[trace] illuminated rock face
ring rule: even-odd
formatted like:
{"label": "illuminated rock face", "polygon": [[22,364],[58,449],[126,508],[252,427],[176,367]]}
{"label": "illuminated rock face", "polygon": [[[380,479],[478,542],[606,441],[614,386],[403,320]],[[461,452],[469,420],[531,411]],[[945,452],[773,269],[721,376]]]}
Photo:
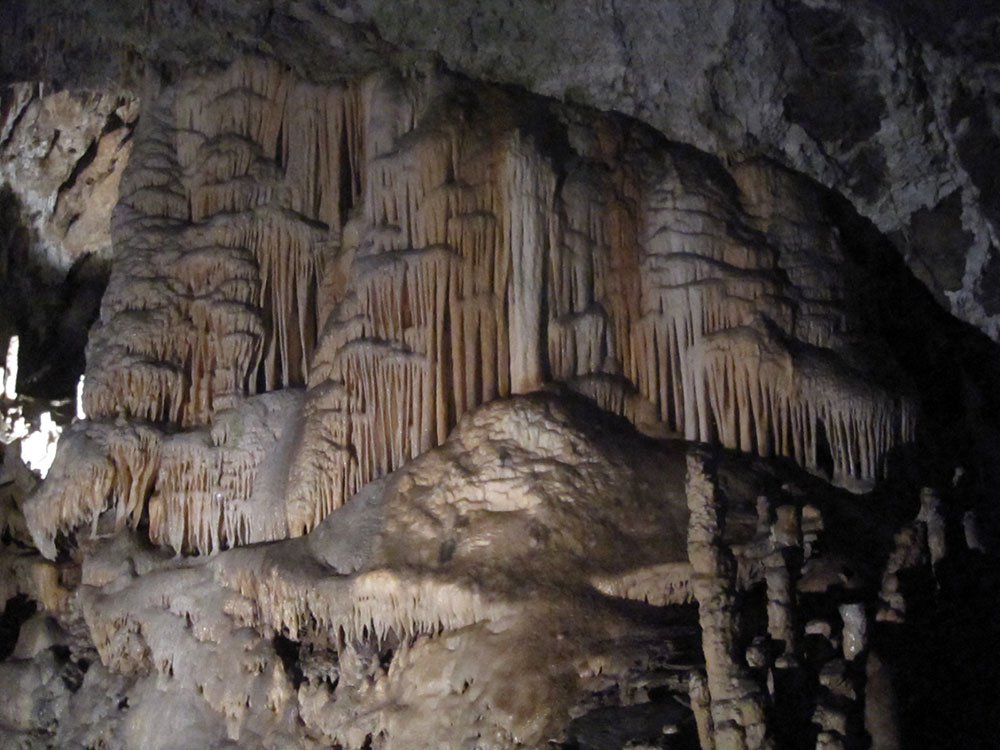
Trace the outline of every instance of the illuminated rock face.
{"label": "illuminated rock face", "polygon": [[56,81],[64,87],[104,88],[141,79],[143,68],[177,79],[205,62],[231,62],[248,50],[265,50],[315,81],[331,82],[414,58],[440,60],[468,77],[518,86],[542,95],[633,116],[672,138],[730,160],[757,153],[768,156],[840,193],[892,240],[898,253],[944,307],[997,340],[1000,323],[998,284],[1000,205],[995,179],[1000,158],[995,32],[1000,13],[996,2],[936,3],[926,0],[861,1],[848,6],[814,0],[719,1],[707,9],[701,0],[647,0],[625,3],[588,0],[572,3],[526,0],[513,13],[508,0],[336,0],[252,0],[234,5],[232,0],[154,0],[153,5],[124,5],[118,0],[56,0],[40,5],[29,0],[9,0],[0,35],[0,84],[24,80]]}
{"label": "illuminated rock face", "polygon": [[[380,74],[331,88],[303,82],[274,62],[250,57],[217,74],[191,78],[149,94],[113,224],[118,257],[90,346],[84,403],[114,467],[96,491],[51,480],[29,509],[40,545],[113,503],[118,519],[137,519],[150,492],[150,536],[184,551],[202,551],[308,531],[363,486],[442,442],[461,416],[480,404],[561,381],[652,434],[675,434],[765,456],[788,456],[846,486],[865,487],[881,474],[887,451],[911,438],[914,416],[904,385],[867,338],[852,299],[850,263],[810,184],[763,162],[725,167],[703,153],[666,143],[632,122],[484,87],[429,69]],[[250,396],[298,386],[307,387],[285,460],[265,481],[282,488],[283,511],[262,527],[234,520],[256,491],[249,463],[230,480],[197,480],[199,490],[217,493],[211,513],[171,476],[188,476],[144,457],[126,470],[113,458],[121,440],[115,419],[142,420],[171,431],[239,419]],[[192,457],[203,447],[190,440],[180,467],[217,461]],[[138,490],[109,492],[140,477]]]}
{"label": "illuminated rock face", "polygon": [[[20,83],[3,89],[3,106],[0,110],[0,185],[12,191],[22,205],[24,218],[34,236],[28,257],[8,258],[7,263],[42,267],[50,275],[65,274],[80,257],[90,252],[108,259],[111,250],[110,215],[116,202],[122,173],[131,151],[130,140],[140,106],[134,96],[103,91],[46,91],[46,86],[35,83]],[[16,270],[4,268],[4,276]]]}
{"label": "illuminated rock face", "polygon": [[[51,635],[94,660],[72,704],[53,666],[30,657],[36,627],[24,626],[14,660],[0,664],[0,696],[19,684],[33,689],[0,715],[0,737],[48,736],[60,747],[100,736],[106,747],[216,747],[232,741],[243,747],[454,748],[540,748],[587,731],[571,722],[609,707],[648,705],[650,691],[686,694],[686,674],[701,657],[689,606],[666,618],[661,605],[683,605],[691,600],[684,443],[649,440],[581,398],[560,394],[536,394],[493,402],[465,415],[446,442],[369,486],[303,537],[229,550],[213,556],[176,557],[127,530],[89,543],[72,594],[60,586],[56,567],[33,556],[1,556],[13,592],[28,591],[54,615],[87,636]],[[730,520],[724,542],[746,549],[756,543],[752,506],[761,479],[760,466],[730,456],[721,471],[750,481],[725,497]],[[683,723],[684,708],[667,704],[650,712],[654,739],[669,722]],[[741,590],[762,580],[750,555],[739,558]],[[39,669],[32,681],[18,674]]]}
{"label": "illuminated rock face", "polygon": [[[149,84],[114,216],[115,263],[89,351],[78,420],[63,431],[55,463],[42,485],[6,451],[0,479],[0,601],[22,634],[0,658],[0,743],[119,748],[151,747],[568,748],[693,745],[696,732],[703,747],[854,746],[899,735],[893,690],[909,701],[894,629],[927,621],[920,587],[946,597],[957,548],[949,488],[899,493],[890,482],[862,496],[915,437],[916,396],[927,397],[921,348],[880,339],[878,322],[870,290],[903,281],[868,277],[877,267],[828,192],[766,160],[720,160],[616,115],[574,108],[413,63],[334,84],[307,81],[274,60],[250,56],[234,64]],[[971,514],[970,556],[989,549]],[[43,611],[25,620],[21,598],[39,602]]]}

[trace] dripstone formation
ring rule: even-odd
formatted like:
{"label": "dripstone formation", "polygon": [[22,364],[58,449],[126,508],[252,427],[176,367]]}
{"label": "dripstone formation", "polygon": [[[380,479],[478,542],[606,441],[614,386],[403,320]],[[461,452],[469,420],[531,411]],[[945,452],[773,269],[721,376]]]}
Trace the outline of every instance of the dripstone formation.
{"label": "dripstone formation", "polygon": [[[466,76],[380,36],[350,10],[281,2],[254,32],[257,9],[150,3],[142,35],[125,12],[122,42],[136,57],[107,63],[120,77],[118,94],[45,93],[53,64],[7,54],[40,80],[6,89],[1,147],[38,135],[46,147],[4,156],[9,204],[0,251],[0,287],[39,304],[33,316],[5,310],[0,332],[17,344],[5,367],[0,495],[0,738],[12,747],[121,748],[873,748],[981,746],[1000,729],[975,681],[1000,675],[988,648],[995,589],[993,473],[1000,446],[996,344],[945,312],[888,238],[837,194],[762,148],[705,150],[671,139],[676,129]],[[45,15],[15,3],[12,24],[64,33]],[[213,56],[192,51],[199,34],[233,31]],[[791,36],[817,33],[808,11],[786,12]],[[87,340],[83,372],[52,342]],[[60,153],[59,117],[88,147]],[[802,115],[822,104],[799,91],[791,106]],[[71,203],[80,213],[59,233],[59,218]],[[956,667],[971,654],[982,655],[970,675]],[[174,32],[151,29],[176,12]]]}

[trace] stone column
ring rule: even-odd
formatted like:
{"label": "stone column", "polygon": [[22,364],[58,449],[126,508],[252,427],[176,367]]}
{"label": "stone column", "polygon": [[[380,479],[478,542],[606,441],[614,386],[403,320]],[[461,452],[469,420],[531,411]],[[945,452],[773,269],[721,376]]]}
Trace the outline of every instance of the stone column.
{"label": "stone column", "polygon": [[714,727],[712,721],[710,699],[706,677],[702,672],[693,672],[689,678],[689,694],[692,710],[695,718],[700,747],[704,750],[714,750],[715,746],[714,739]]}
{"label": "stone column", "polygon": [[947,553],[945,520],[943,512],[943,503],[937,491],[933,488],[925,487],[921,490],[921,505],[917,520],[925,524],[927,531],[927,540],[932,568],[936,568],[939,562],[944,559]]}
{"label": "stone column", "polygon": [[902,528],[894,537],[894,548],[887,561],[882,578],[880,594],[880,607],[876,617],[877,622],[890,622],[901,623],[905,621],[906,603],[902,592],[899,574],[903,571],[910,570],[926,563],[926,527],[920,522],[912,522]]}
{"label": "stone column", "polygon": [[794,667],[794,656],[797,646],[795,622],[795,591],[792,571],[798,569],[800,563],[802,539],[801,518],[799,509],[792,505],[783,505],[777,509],[775,522],[771,525],[769,542],[770,550],[764,561],[767,592],[768,631],[771,639],[782,646],[782,652],[779,656],[776,665],[780,668]]}
{"label": "stone column", "polygon": [[686,496],[689,511],[688,554],[693,569],[692,586],[699,605],[699,614],[714,735],[714,747],[718,750],[752,750],[771,746],[766,731],[762,691],[739,661],[735,585],[736,566],[732,553],[722,542],[723,514],[708,456],[702,449],[693,449],[687,456]]}
{"label": "stone column", "polygon": [[843,624],[842,637],[842,649],[844,657],[851,662],[861,655],[867,647],[867,617],[863,603],[849,603],[840,605],[839,610]]}

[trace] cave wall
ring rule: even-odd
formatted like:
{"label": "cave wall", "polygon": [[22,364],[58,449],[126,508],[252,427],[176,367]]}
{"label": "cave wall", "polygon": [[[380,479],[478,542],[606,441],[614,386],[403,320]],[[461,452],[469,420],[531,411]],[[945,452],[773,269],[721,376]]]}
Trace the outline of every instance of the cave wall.
{"label": "cave wall", "polygon": [[[85,5],[10,3],[4,11],[9,35],[31,42],[3,46],[0,80],[51,80],[63,85],[137,85],[145,65],[173,75],[193,61],[227,62],[248,50],[272,53],[316,81],[377,69],[382,60],[441,57],[450,67],[481,79],[514,84],[545,95],[623,112],[647,122],[671,138],[737,161],[764,154],[841,192],[893,240],[909,265],[948,309],[996,338],[998,321],[993,269],[999,246],[995,180],[1000,134],[997,116],[996,50],[990,39],[999,15],[996,2],[944,7],[918,2],[721,2],[707,10],[696,2],[503,2],[467,0],[457,3],[364,1],[333,4],[290,2],[225,3],[160,0],[141,8],[98,2]],[[91,30],[83,38],[71,32],[82,25]],[[96,54],[99,44],[116,54]],[[939,239],[929,251],[927,234]]]}
{"label": "cave wall", "polygon": [[996,346],[942,311],[942,303],[995,337],[989,304],[993,129],[990,91],[990,9],[937,11],[925,3],[682,3],[225,3],[160,0],[140,5],[9,2],[0,15],[18,45],[0,44],[1,78],[45,81],[5,89],[4,252],[16,272],[34,257],[57,279],[72,279],[74,254],[114,255],[111,279],[90,339],[81,411],[62,437],[52,471],[41,487],[6,445],[0,485],[1,737],[28,747],[312,746],[381,747],[621,747],[626,743],[813,746],[969,745],[996,736],[994,697],[978,685],[995,679],[995,559],[989,556],[997,433]]}
{"label": "cave wall", "polygon": [[20,388],[27,393],[52,397],[70,397],[83,370],[84,348],[90,326],[95,320],[109,271],[112,248],[110,225],[111,213],[117,201],[120,180],[131,151],[131,135],[139,110],[138,100],[128,92],[105,89],[80,91],[54,90],[38,80],[5,87],[0,95],[0,202],[3,214],[0,246],[0,339],[5,345],[10,336],[20,336]]}

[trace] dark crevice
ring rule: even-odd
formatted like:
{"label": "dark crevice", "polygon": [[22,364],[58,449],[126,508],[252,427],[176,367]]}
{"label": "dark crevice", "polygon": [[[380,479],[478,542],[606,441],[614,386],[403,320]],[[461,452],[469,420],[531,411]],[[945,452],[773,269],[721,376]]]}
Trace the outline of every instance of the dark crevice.
{"label": "dark crevice", "polygon": [[275,652],[281,661],[287,675],[296,691],[301,686],[304,680],[304,675],[300,661],[300,654],[301,644],[281,634],[273,636],[272,642]]}
{"label": "dark crevice", "polygon": [[72,189],[76,184],[81,174],[93,163],[97,155],[100,141],[99,137],[91,141],[87,148],[74,165],[70,173],[56,191],[55,211],[57,212],[61,198],[64,194]]}
{"label": "dark crevice", "polygon": [[0,661],[7,659],[13,652],[19,636],[21,626],[36,612],[37,608],[35,603],[22,594],[7,600],[6,605],[0,617]]}
{"label": "dark crevice", "polygon": [[99,135],[92,140],[84,152],[74,165],[70,174],[57,189],[55,206],[53,213],[58,211],[59,203],[63,195],[74,188],[81,175],[96,159],[102,139],[122,127],[129,127],[129,132],[126,136],[126,141],[134,131],[134,123],[127,125],[116,112],[112,112],[106,119],[105,123]]}
{"label": "dark crevice", "polygon": [[832,478],[834,470],[834,464],[831,447],[827,437],[824,423],[820,419],[816,425],[816,468],[822,472],[826,478]]}
{"label": "dark crevice", "polygon": [[[21,122],[30,107],[30,105],[38,96],[38,89],[37,84],[30,98],[26,101],[15,117],[9,128],[7,137],[0,142],[0,150],[6,149],[12,139],[17,132]],[[4,103],[0,110],[0,121],[5,121],[9,115],[9,109],[13,103],[8,104],[6,100],[8,96],[12,96],[12,89],[7,89],[3,91]]]}

